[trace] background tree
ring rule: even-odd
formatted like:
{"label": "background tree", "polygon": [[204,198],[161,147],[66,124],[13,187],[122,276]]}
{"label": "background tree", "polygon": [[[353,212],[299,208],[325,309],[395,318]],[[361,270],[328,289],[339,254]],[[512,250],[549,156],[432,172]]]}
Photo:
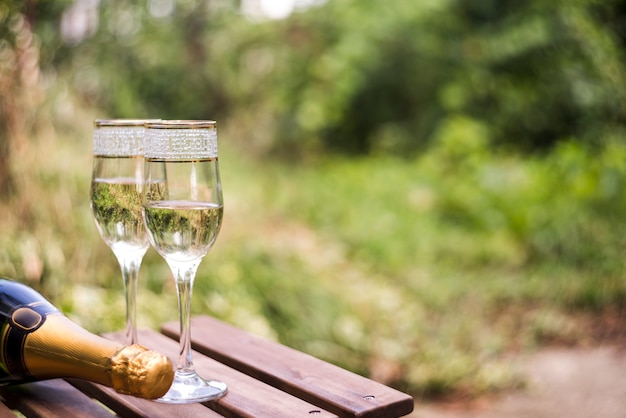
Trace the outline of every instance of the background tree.
{"label": "background tree", "polygon": [[239,2],[231,0],[200,2],[150,2],[135,4],[110,0],[103,2],[75,2],[93,4],[97,19],[91,31],[60,44],[45,22],[52,22],[59,12],[47,5],[36,3],[36,13],[44,18],[38,27],[44,41],[53,45],[45,61],[74,72],[72,83],[86,101],[117,117],[167,117],[236,119],[246,126],[263,127],[241,135],[253,139],[258,148],[295,155],[325,150],[354,154],[381,152],[409,155],[425,149],[448,119],[463,116],[483,125],[491,144],[513,150],[539,151],[571,137],[586,143],[597,143],[608,134],[623,131],[626,94],[624,75],[624,8],[621,1],[598,2],[594,0],[564,1],[495,2],[490,0],[409,4],[399,1],[381,3],[350,0],[331,0],[280,21],[250,21],[241,14]]}
{"label": "background tree", "polygon": [[39,51],[31,29],[31,23],[22,12],[23,7],[20,1],[7,1],[0,5],[0,138],[0,195],[5,198],[14,193],[15,187],[11,165],[11,154],[19,152],[26,145],[28,106],[36,104],[39,72]]}

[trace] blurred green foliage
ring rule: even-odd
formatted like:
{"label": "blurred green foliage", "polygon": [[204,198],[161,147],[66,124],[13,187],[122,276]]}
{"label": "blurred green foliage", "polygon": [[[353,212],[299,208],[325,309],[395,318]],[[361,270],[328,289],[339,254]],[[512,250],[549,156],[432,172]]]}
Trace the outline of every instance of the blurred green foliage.
{"label": "blurred green foliage", "polygon": [[[622,312],[626,299],[626,280],[623,263],[626,171],[624,55],[626,10],[624,1],[407,1],[328,0],[278,21],[246,17],[236,0],[15,2],[0,1],[0,189],[4,197],[0,205],[0,274],[21,279],[39,289],[78,322],[97,333],[123,327],[123,308],[118,262],[95,230],[88,203],[91,168],[91,121],[97,117],[217,118],[220,128],[220,159],[225,197],[224,224],[216,245],[200,266],[194,292],[194,312],[210,314],[419,395],[459,392],[472,395],[523,384],[508,355],[555,341],[572,344],[589,342],[606,312]],[[151,327],[176,318],[175,290],[166,264],[151,249],[142,264],[138,323]]]}
{"label": "blurred green foliage", "polygon": [[[485,125],[486,135],[492,144],[526,150],[543,149],[568,138],[595,144],[612,132],[623,130],[626,87],[624,83],[623,16],[621,1],[573,1],[495,1],[383,2],[333,0],[284,21],[251,23],[241,14],[236,1],[179,1],[169,14],[159,12],[156,5],[169,3],[152,1],[140,5],[111,0],[100,5],[96,32],[74,44],[63,44],[57,35],[58,48],[46,49],[43,62],[71,71],[71,82],[83,99],[112,115],[136,117],[167,115],[171,118],[223,117],[242,114],[262,128],[256,142],[293,156],[321,149],[364,154],[379,151],[413,155],[433,141],[437,130],[448,123],[448,118],[467,117]],[[44,20],[50,13],[57,23],[60,7],[53,12],[44,7]]]}

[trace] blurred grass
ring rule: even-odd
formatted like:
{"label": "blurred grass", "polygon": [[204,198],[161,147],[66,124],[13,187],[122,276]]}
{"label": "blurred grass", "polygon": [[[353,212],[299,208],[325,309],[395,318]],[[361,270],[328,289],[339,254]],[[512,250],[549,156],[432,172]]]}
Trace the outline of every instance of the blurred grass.
{"label": "blurred grass", "polygon": [[[523,377],[509,358],[512,353],[524,353],[552,340],[576,345],[590,341],[588,316],[623,306],[626,292],[622,258],[626,144],[608,139],[605,146],[593,149],[567,142],[542,158],[493,154],[482,139],[479,123],[458,117],[442,127],[434,148],[412,160],[380,155],[360,158],[326,157],[304,165],[257,158],[247,153],[226,122],[220,133],[220,160],[226,203],[224,226],[214,248],[201,264],[195,285],[193,312],[214,315],[247,330],[282,342],[415,394],[431,395],[460,392],[472,395],[522,385]],[[13,162],[19,194],[1,203],[0,270],[4,276],[19,278],[41,291],[76,321],[95,333],[123,328],[124,310],[119,268],[113,255],[99,237],[89,211],[88,192],[91,170],[91,122],[97,115],[76,107],[72,126],[42,126]],[[154,328],[177,317],[175,290],[166,264],[150,249],[141,270],[138,319],[140,326]]]}

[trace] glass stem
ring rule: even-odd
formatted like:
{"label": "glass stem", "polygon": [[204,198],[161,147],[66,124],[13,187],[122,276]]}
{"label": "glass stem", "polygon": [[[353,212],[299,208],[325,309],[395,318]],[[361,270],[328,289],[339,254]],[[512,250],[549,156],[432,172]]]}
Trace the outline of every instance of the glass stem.
{"label": "glass stem", "polygon": [[143,256],[139,257],[126,257],[120,256],[119,261],[123,279],[126,303],[126,344],[129,345],[137,343],[136,310],[136,302],[137,286],[141,262]]}
{"label": "glass stem", "polygon": [[192,359],[190,321],[191,309],[192,291],[195,277],[200,260],[192,262],[178,263],[172,262],[170,266],[176,281],[180,324],[180,349],[177,369],[177,373],[194,373],[194,368]]}

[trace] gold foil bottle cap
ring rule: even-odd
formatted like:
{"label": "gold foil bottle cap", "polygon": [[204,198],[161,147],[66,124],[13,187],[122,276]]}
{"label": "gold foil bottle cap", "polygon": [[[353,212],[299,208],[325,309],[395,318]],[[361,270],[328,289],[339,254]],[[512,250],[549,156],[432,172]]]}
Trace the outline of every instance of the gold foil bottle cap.
{"label": "gold foil bottle cap", "polygon": [[134,344],[121,349],[111,357],[111,375],[112,387],[120,393],[136,396],[149,399],[155,399],[164,395],[170,387],[173,381],[174,375],[173,367],[171,361],[165,356],[155,351],[150,350],[138,344]]}

